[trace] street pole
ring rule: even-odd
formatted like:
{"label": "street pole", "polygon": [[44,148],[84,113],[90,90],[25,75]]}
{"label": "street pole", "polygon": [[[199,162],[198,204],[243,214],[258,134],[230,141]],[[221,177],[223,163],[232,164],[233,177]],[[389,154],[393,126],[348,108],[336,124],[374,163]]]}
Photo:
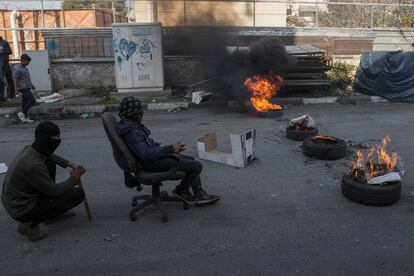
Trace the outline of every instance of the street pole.
{"label": "street pole", "polygon": [[39,0],[41,1],[41,8],[42,22],[42,29],[46,28],[45,27],[44,11],[44,9],[43,0]]}
{"label": "street pole", "polygon": [[113,0],[111,1],[112,7],[113,19],[113,23],[116,23],[116,17],[115,10],[114,1]]}
{"label": "street pole", "polygon": [[130,17],[131,7],[130,9],[131,4],[131,0],[128,1],[127,13],[128,19],[128,23],[131,23]]}

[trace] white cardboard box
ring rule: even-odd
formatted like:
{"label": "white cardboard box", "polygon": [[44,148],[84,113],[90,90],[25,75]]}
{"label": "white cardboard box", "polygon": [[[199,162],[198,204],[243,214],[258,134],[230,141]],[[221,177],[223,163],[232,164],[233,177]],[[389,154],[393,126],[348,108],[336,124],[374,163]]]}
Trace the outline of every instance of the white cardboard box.
{"label": "white cardboard box", "polygon": [[6,164],[4,163],[0,163],[0,175],[6,173],[8,169]]}
{"label": "white cardboard box", "polygon": [[232,153],[221,152],[217,150],[217,137],[215,132],[206,134],[206,135],[198,140],[197,145],[198,152],[199,158],[211,161],[225,164],[236,167],[245,167],[255,159],[255,152],[256,132],[255,128],[242,134],[231,134],[230,137]]}

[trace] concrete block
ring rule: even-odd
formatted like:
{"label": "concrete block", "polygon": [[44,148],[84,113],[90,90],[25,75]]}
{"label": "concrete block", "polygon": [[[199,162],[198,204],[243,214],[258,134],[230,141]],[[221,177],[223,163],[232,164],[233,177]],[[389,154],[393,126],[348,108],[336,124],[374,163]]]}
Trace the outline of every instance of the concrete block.
{"label": "concrete block", "polygon": [[148,110],[154,110],[152,111],[159,110],[165,110],[184,109],[188,109],[189,107],[189,103],[187,102],[174,102],[172,103],[149,103],[147,107]]}
{"label": "concrete block", "polygon": [[340,96],[339,98],[338,96],[337,102],[343,104],[356,104],[367,103],[371,102],[371,97],[369,96]]}
{"label": "concrete block", "polygon": [[371,102],[376,103],[384,103],[389,102],[389,101],[381,97],[375,96],[371,96]]}
{"label": "concrete block", "polygon": [[337,97],[324,97],[322,98],[303,98],[303,104],[307,105],[308,104],[320,104],[335,103],[337,101]]}

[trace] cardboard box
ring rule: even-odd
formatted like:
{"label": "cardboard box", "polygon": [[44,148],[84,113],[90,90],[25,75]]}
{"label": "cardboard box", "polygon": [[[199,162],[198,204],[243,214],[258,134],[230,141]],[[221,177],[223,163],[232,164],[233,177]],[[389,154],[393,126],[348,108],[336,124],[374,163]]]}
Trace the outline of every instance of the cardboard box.
{"label": "cardboard box", "polygon": [[217,137],[215,132],[206,134],[205,136],[199,139],[197,143],[197,147],[199,158],[211,161],[225,164],[236,167],[245,167],[255,159],[255,152],[256,132],[255,128],[242,134],[231,134],[230,138],[232,153],[221,152],[217,150]]}

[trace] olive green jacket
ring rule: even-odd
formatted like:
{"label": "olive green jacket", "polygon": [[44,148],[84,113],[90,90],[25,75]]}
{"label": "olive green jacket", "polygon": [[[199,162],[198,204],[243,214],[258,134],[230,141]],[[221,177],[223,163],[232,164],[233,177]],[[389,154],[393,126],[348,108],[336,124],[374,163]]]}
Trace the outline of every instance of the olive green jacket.
{"label": "olive green jacket", "polygon": [[[30,146],[26,146],[16,157],[10,166],[4,180],[1,196],[2,203],[9,215],[13,218],[18,218],[29,212],[37,202],[41,196],[58,197],[70,189],[77,184],[76,179],[72,176],[60,183],[56,183],[49,175],[48,169],[45,163],[47,157],[36,151]],[[53,153],[49,159],[65,169],[68,165],[69,161]]]}

